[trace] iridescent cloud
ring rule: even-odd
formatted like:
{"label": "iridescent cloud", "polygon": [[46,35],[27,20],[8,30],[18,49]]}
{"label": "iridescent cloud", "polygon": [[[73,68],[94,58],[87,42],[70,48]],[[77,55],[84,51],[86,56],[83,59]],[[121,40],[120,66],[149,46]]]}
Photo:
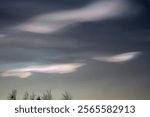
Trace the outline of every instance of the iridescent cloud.
{"label": "iridescent cloud", "polygon": [[[62,64],[55,64],[44,66],[31,66],[23,68],[7,70],[2,73],[1,76],[4,77],[11,77],[13,76],[21,78],[26,78],[30,76],[34,73],[52,74],[66,74],[74,72],[79,68],[87,64],[85,63],[66,63]],[[116,54],[118,55],[104,56],[98,56],[91,58],[88,59],[96,60],[102,62],[119,63],[121,63],[129,61],[136,58],[137,57],[142,53],[140,52],[125,52],[127,53]],[[85,61],[86,63],[86,60]]]}
{"label": "iridescent cloud", "polygon": [[68,10],[64,11],[49,13],[40,15],[32,18],[28,20],[22,24],[17,27],[17,29],[24,31],[32,32],[37,33],[53,33],[57,31],[61,31],[71,26],[80,22],[87,22],[91,21],[102,20],[115,17],[122,16],[127,16],[133,13],[138,10],[135,7],[133,11],[133,7],[130,3],[129,0],[97,0],[97,1],[90,4],[84,7],[72,10]]}
{"label": "iridescent cloud", "polygon": [[34,73],[42,73],[53,74],[51,73],[60,74],[66,74],[74,72],[79,68],[85,65],[84,63],[70,63],[66,64],[56,64],[45,66],[33,66],[24,68],[16,69],[6,70],[8,71],[3,72],[1,76],[5,77],[9,77],[14,76],[21,78],[26,78],[30,76]]}
{"label": "iridescent cloud", "polygon": [[135,58],[142,53],[140,52],[126,52],[128,53],[124,53],[110,56],[102,56],[94,57],[91,59],[105,62],[119,63],[122,62],[126,62],[131,60]]}

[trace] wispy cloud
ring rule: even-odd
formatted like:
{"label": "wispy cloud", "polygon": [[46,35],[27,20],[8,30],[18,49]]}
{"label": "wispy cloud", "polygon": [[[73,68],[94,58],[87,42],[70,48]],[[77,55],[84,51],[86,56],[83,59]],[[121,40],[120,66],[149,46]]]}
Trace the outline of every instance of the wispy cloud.
{"label": "wispy cloud", "polygon": [[15,76],[21,78],[26,78],[30,76],[34,73],[41,73],[54,74],[52,73],[59,74],[66,74],[74,72],[79,68],[85,65],[84,63],[70,63],[66,64],[56,64],[44,66],[34,66],[17,69],[14,69],[8,70],[4,72],[3,72],[1,76],[4,77],[10,77]]}
{"label": "wispy cloud", "polygon": [[40,15],[32,18],[28,20],[22,24],[17,27],[17,29],[24,31],[32,32],[37,33],[53,33],[57,31],[61,31],[71,26],[80,22],[87,22],[91,21],[102,20],[120,16],[127,16],[130,14],[135,12],[137,10],[133,10],[133,8],[131,8],[131,5],[129,1],[127,0],[97,0],[97,1],[90,4],[84,7],[72,10],[68,10],[64,11],[49,13]]}
{"label": "wispy cloud", "polygon": [[124,53],[110,56],[102,56],[94,57],[91,59],[100,61],[105,62],[118,63],[125,62],[129,61],[137,57],[137,56],[141,54],[141,52],[126,52],[128,53]]}

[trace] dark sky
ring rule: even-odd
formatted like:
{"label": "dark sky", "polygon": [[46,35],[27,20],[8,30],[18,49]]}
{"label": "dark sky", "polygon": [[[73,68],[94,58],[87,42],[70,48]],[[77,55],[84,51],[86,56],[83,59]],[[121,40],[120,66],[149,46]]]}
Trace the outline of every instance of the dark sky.
{"label": "dark sky", "polygon": [[150,37],[150,0],[0,0],[0,99],[5,99],[12,89],[18,89],[18,99],[22,96],[25,91],[34,92],[39,94],[51,88],[53,94],[56,99],[59,99],[61,95],[64,91],[69,91],[74,99],[150,99]]}

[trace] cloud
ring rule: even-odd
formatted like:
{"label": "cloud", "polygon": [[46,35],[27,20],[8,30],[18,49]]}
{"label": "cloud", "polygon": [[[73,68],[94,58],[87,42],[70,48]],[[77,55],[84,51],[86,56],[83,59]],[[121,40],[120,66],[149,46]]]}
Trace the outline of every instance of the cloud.
{"label": "cloud", "polygon": [[127,16],[133,13],[137,10],[133,10],[132,6],[128,0],[97,0],[97,1],[90,4],[84,7],[72,10],[68,10],[64,11],[49,13],[40,15],[32,18],[28,20],[16,28],[22,31],[25,31],[37,33],[53,33],[58,31],[62,31],[66,29],[75,24],[82,22],[89,22],[94,21],[107,19],[122,16]]}
{"label": "cloud", "polygon": [[0,34],[0,38],[3,38],[7,36],[4,34]]}
{"label": "cloud", "polygon": [[21,78],[26,78],[30,76],[34,73],[41,73],[54,74],[52,73],[59,74],[66,74],[74,72],[79,68],[85,65],[84,63],[69,63],[67,64],[56,64],[45,66],[31,66],[23,68],[17,69],[15,69],[7,70],[0,75],[3,77],[8,77],[15,76]]}
{"label": "cloud", "polygon": [[135,58],[142,53],[140,52],[126,52],[128,53],[124,53],[110,56],[104,56],[94,57],[91,59],[100,61],[105,62],[118,63],[125,62],[129,61]]}
{"label": "cloud", "polygon": [[0,34],[0,46],[17,47],[24,47],[31,48],[29,47],[44,48],[74,48],[78,47],[77,42],[75,39],[71,38],[65,38],[61,37],[60,39],[60,37],[56,38],[58,37],[44,37],[37,35],[39,36],[35,36],[19,35],[15,36],[17,35],[2,37],[2,39]]}

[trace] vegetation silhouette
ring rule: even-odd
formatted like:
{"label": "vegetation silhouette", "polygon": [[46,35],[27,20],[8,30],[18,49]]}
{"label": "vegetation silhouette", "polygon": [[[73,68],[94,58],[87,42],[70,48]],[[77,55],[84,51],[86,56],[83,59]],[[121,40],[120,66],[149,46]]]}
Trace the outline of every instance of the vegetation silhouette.
{"label": "vegetation silhouette", "polygon": [[[36,95],[33,91],[30,95],[26,90],[24,93],[23,97],[20,99],[25,100],[54,100],[51,90],[48,90],[41,95]],[[7,99],[10,100],[18,100],[17,95],[17,90],[15,89],[13,90],[12,90],[10,94],[9,94]],[[66,93],[62,93],[62,98],[60,99],[65,100],[72,100],[72,98],[71,94],[66,91],[64,92]]]}
{"label": "vegetation silhouette", "polygon": [[16,100],[17,96],[17,90],[15,89],[13,90],[12,91],[9,95],[8,98],[8,100]]}
{"label": "vegetation silhouette", "polygon": [[63,94],[62,95],[62,99],[65,100],[71,100],[72,99],[72,95],[71,97],[70,93],[66,92]]}

